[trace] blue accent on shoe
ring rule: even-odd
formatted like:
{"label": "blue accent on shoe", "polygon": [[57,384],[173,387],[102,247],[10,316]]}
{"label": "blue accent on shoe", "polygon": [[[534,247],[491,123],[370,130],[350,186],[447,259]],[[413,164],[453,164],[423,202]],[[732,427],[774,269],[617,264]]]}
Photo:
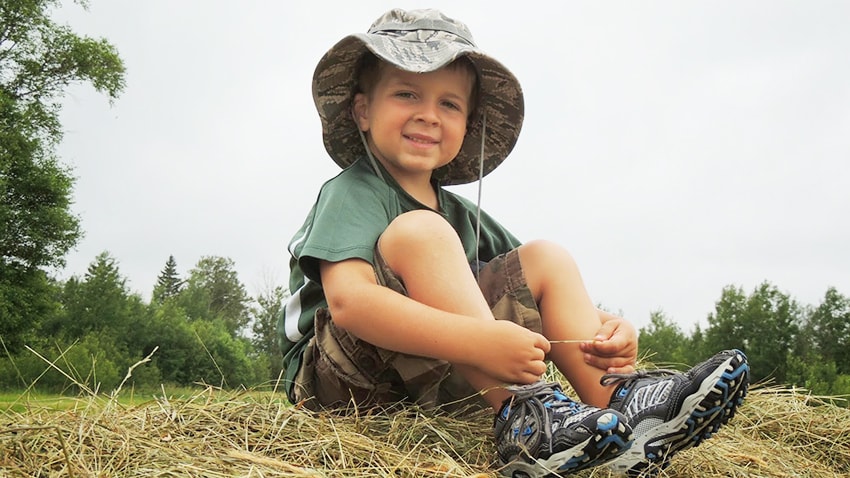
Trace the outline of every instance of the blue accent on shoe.
{"label": "blue accent on shoe", "polygon": [[597,428],[602,431],[607,431],[612,429],[618,425],[619,421],[616,415],[611,414],[612,419],[610,422],[601,424],[597,422]]}
{"label": "blue accent on shoe", "polygon": [[616,435],[612,435],[605,438],[596,445],[597,449],[600,449],[612,443],[618,446],[618,448],[625,449],[623,450],[630,448],[632,441],[633,440],[623,441],[621,437]]}
{"label": "blue accent on shoe", "polygon": [[576,468],[581,465],[586,464],[590,457],[586,453],[579,456],[574,457],[570,459],[558,468],[558,471],[567,471],[572,470]]}
{"label": "blue accent on shoe", "polygon": [[730,379],[735,379],[745,372],[749,371],[749,367],[747,363],[742,363],[738,368],[731,372],[723,372],[723,378]]}

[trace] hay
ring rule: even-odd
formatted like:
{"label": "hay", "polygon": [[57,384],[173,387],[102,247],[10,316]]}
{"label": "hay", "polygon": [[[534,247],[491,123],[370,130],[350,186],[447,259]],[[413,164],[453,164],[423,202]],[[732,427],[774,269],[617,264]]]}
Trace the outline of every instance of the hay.
{"label": "hay", "polygon": [[[289,405],[275,392],[224,392],[209,387],[186,399],[159,398],[134,406],[124,406],[110,397],[92,396],[76,399],[70,409],[54,410],[29,403],[26,412],[0,411],[0,477],[85,477],[96,476],[169,477],[351,477],[355,476],[440,477],[495,476],[494,448],[490,438],[492,419],[485,411],[450,416],[429,414],[413,409],[347,415],[315,414]],[[802,391],[773,387],[754,387],[733,421],[705,444],[679,454],[662,476],[677,477],[706,476],[728,477],[747,476],[772,477],[800,476],[817,478],[850,475],[850,410],[831,405]],[[612,477],[605,468],[580,472],[579,477]]]}

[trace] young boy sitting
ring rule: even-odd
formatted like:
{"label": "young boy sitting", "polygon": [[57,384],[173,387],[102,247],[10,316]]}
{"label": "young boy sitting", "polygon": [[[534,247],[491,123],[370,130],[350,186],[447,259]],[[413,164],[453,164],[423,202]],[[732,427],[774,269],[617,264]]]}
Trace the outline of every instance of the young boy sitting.
{"label": "young boy sitting", "polygon": [[[321,119],[326,150],[343,171],[324,184],[305,222],[291,242],[291,294],[279,325],[285,357],[285,382],[289,399],[311,409],[378,406],[410,401],[426,408],[482,405],[495,411],[495,439],[503,474],[538,476],[574,472],[604,463],[634,474],[650,466],[661,469],[677,451],[696,445],[729,419],[747,391],[748,366],[740,351],[723,351],[684,374],[634,372],[638,335],[626,320],[595,309],[572,258],[561,246],[543,240],[523,243],[477,206],[441,186],[478,181],[506,158],[517,141],[523,119],[523,94],[518,81],[506,67],[477,48],[466,26],[433,10],[411,11],[393,10],[380,17],[365,34],[348,35],[324,55],[313,74],[313,97]],[[582,402],[569,399],[558,384],[540,381],[550,360],[574,388]]]}

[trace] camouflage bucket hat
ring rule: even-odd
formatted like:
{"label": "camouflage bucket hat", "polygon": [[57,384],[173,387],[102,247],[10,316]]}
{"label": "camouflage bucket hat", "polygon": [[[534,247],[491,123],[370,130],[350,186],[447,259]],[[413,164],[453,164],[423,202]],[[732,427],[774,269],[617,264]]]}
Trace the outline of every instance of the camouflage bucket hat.
{"label": "camouflage bucket hat", "polygon": [[[419,10],[407,11],[395,9],[386,13],[373,23],[367,33],[349,35],[332,47],[320,60],[314,72],[312,87],[314,101],[322,123],[325,148],[338,165],[345,168],[361,157],[366,156],[366,151],[351,113],[351,106],[357,82],[355,68],[364,52],[370,51],[380,59],[402,70],[419,73],[434,71],[465,55],[477,69],[479,88],[477,114],[471,119],[460,151],[453,161],[434,171],[433,178],[445,185],[471,183],[479,178],[479,164],[482,146],[482,130],[485,136],[484,145],[483,175],[490,173],[506,158],[516,144],[524,118],[524,104],[521,86],[513,74],[500,63],[477,48],[467,27],[462,23],[447,17],[435,10]],[[482,128],[482,118],[486,118],[486,127]]]}

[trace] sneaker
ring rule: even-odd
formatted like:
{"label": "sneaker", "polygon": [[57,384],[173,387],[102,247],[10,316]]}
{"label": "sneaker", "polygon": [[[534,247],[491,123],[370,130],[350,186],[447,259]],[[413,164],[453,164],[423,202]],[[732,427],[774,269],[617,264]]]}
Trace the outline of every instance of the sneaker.
{"label": "sneaker", "polygon": [[592,467],[609,461],[625,452],[631,446],[632,430],[623,414],[612,410],[601,409],[573,401],[564,394],[559,384],[539,382],[529,385],[507,387],[514,395],[504,402],[495,420],[495,434],[501,474],[514,478],[526,477],[531,478],[555,476]]}
{"label": "sneaker", "polygon": [[737,350],[728,350],[719,353],[685,373],[666,370],[641,371],[631,374],[609,374],[602,378],[602,385],[619,383],[613,393],[609,407],[624,413],[634,431],[635,439],[632,448],[608,465],[615,471],[633,476],[652,476],[667,466],[672,456],[678,452],[700,444],[704,440],[710,438],[720,427],[731,419],[747,394],[749,379],[749,368],[745,354]]}

